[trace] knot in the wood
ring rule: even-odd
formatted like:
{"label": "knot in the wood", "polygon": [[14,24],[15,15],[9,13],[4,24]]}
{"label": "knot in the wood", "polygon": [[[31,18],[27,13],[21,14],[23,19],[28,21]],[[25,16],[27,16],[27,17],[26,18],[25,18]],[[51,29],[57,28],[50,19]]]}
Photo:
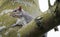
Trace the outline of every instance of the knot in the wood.
{"label": "knot in the wood", "polygon": [[41,19],[44,17],[37,17],[35,20],[35,21],[37,25],[40,29],[44,29],[44,27],[41,23]]}

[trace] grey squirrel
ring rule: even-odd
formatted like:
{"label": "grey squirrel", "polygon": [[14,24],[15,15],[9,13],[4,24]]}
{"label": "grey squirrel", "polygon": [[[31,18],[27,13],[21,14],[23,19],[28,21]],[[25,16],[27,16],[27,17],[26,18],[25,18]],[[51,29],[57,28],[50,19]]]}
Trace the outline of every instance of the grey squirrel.
{"label": "grey squirrel", "polygon": [[16,23],[11,26],[21,26],[25,25],[30,22],[33,18],[32,16],[25,11],[23,10],[21,6],[19,6],[18,9],[14,10],[13,11],[14,14],[10,15],[13,17],[17,17],[17,19]]}

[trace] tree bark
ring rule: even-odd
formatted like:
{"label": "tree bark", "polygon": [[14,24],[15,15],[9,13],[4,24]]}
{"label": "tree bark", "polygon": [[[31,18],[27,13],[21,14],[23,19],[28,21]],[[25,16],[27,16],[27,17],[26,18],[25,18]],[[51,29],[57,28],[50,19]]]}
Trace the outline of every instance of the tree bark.
{"label": "tree bark", "polygon": [[[51,13],[47,13],[42,16],[44,18],[42,18],[40,23],[42,24],[39,24],[43,26],[43,28],[40,28],[38,25],[38,23],[37,25],[35,19],[33,20],[27,25],[21,28],[18,32],[19,32],[21,37],[40,37],[38,36],[42,35],[50,30],[55,27],[59,25],[60,18],[59,20],[54,17],[57,17],[53,14]],[[55,20],[56,20],[56,21],[55,22]]]}

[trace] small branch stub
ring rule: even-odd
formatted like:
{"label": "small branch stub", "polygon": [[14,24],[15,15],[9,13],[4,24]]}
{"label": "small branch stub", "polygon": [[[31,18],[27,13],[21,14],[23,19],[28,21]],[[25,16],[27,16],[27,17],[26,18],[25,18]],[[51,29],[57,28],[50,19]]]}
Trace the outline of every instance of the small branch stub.
{"label": "small branch stub", "polygon": [[44,17],[37,17],[35,20],[35,21],[37,25],[40,29],[44,29],[43,25],[41,23],[41,19]]}

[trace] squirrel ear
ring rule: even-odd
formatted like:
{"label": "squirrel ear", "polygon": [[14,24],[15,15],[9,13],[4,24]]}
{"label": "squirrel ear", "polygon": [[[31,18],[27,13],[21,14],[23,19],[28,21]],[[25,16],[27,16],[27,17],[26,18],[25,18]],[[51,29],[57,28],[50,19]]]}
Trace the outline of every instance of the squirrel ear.
{"label": "squirrel ear", "polygon": [[21,11],[22,9],[21,5],[20,7],[19,5],[18,10]]}

